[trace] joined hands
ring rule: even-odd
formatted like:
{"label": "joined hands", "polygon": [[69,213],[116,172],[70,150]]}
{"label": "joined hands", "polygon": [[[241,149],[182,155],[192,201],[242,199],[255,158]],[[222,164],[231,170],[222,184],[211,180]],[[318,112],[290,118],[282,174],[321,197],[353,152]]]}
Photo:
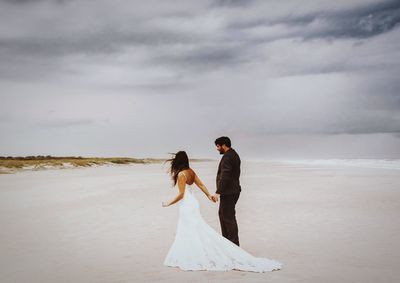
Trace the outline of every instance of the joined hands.
{"label": "joined hands", "polygon": [[208,197],[211,201],[215,203],[218,202],[219,198],[219,195],[217,194],[213,195],[209,195]]}

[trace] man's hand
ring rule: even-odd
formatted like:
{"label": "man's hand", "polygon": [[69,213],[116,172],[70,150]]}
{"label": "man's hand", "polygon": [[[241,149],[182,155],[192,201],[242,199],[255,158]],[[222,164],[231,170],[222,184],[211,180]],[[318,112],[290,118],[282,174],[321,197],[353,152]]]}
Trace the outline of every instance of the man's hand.
{"label": "man's hand", "polygon": [[211,194],[210,196],[209,194],[208,198],[209,200],[215,203],[216,202]]}

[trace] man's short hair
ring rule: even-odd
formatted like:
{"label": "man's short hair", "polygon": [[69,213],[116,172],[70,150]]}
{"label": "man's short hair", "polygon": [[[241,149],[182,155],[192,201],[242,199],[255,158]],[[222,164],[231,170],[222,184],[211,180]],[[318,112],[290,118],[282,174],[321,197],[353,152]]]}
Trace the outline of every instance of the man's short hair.
{"label": "man's short hair", "polygon": [[215,141],[215,145],[219,145],[221,146],[225,144],[227,147],[231,147],[231,139],[230,141],[229,137],[223,136],[218,138]]}

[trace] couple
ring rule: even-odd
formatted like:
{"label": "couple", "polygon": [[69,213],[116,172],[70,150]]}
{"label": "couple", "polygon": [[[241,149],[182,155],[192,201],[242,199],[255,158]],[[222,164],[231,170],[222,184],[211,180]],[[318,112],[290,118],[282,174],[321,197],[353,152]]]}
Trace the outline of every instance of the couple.
{"label": "couple", "polygon": [[[175,239],[164,261],[165,266],[178,267],[184,270],[205,270],[220,271],[235,270],[259,272],[263,272],[281,269],[282,264],[277,261],[264,258],[256,258],[239,247],[238,229],[235,214],[235,206],[241,191],[239,180],[240,172],[240,158],[236,152],[231,146],[231,140],[227,137],[221,137],[215,140],[216,148],[223,156],[220,162],[217,175],[217,194],[211,195],[194,171],[189,166],[189,159],[184,151],[180,151],[170,160],[171,164],[170,171],[174,184],[178,184],[179,194],[171,202],[163,203],[164,208],[179,202],[179,217]],[[200,213],[199,204],[193,193],[193,184],[200,188],[209,199],[214,202],[220,200],[219,211],[219,217],[223,237],[219,234],[204,221]]]}

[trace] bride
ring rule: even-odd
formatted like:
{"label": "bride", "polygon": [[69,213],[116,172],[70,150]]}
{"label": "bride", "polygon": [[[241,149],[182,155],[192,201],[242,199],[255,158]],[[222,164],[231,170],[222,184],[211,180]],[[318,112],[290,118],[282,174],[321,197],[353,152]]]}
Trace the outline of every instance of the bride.
{"label": "bride", "polygon": [[193,184],[200,188],[210,201],[213,201],[212,196],[196,174],[189,166],[189,160],[185,151],[179,151],[172,159],[166,160],[171,162],[170,172],[174,185],[178,184],[179,194],[171,201],[167,203],[163,202],[163,207],[167,207],[179,202],[179,216],[175,239],[164,261],[164,265],[174,267],[178,267],[183,270],[207,270],[218,271],[237,270],[259,272],[263,272],[281,269],[282,265],[280,262],[264,258],[258,258],[253,256],[218,233],[207,224],[203,219],[200,213],[199,204],[193,192],[194,191]]}

